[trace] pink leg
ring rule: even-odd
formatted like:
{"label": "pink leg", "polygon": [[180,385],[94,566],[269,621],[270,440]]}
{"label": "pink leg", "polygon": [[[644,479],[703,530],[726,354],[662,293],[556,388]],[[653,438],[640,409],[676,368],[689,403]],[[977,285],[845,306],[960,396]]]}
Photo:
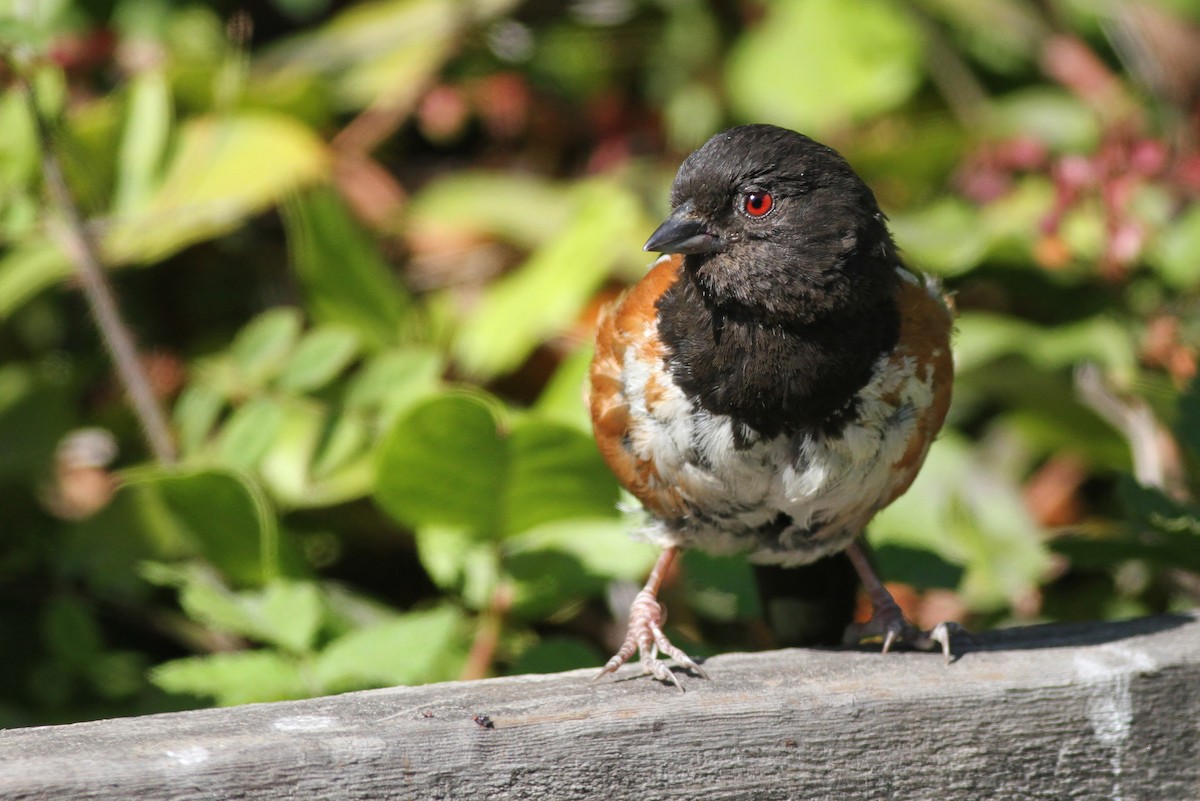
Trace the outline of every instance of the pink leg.
{"label": "pink leg", "polygon": [[917,648],[928,649],[940,645],[947,665],[951,658],[950,643],[952,634],[964,630],[955,622],[942,622],[930,632],[921,631],[906,620],[896,602],[877,576],[862,545],[857,540],[847,548],[846,552],[864,585],[872,604],[873,612],[872,619],[862,626],[852,627],[850,638],[857,640],[874,636],[883,636],[882,652],[887,653],[896,641],[902,639]]}
{"label": "pink leg", "polygon": [[664,661],[658,658],[659,652],[667,654],[679,665],[707,678],[703,670],[681,650],[673,645],[662,630],[666,617],[665,609],[657,599],[657,595],[671,565],[680,551],[675,547],[667,547],[662,553],[653,568],[643,588],[635,598],[630,610],[627,633],[624,641],[617,653],[607,662],[596,678],[612,673],[629,660],[635,652],[640,652],[640,661],[643,671],[662,681],[672,683],[682,691],[683,687]]}

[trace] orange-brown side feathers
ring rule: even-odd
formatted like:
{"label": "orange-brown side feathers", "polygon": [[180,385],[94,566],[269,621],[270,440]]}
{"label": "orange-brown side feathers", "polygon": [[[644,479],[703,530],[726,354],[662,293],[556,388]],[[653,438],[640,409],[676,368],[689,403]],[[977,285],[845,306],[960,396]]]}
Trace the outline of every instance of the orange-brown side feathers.
{"label": "orange-brown side feathers", "polygon": [[893,465],[900,479],[886,503],[890,503],[906,491],[914,480],[925,459],[929,447],[943,423],[950,405],[953,385],[953,361],[950,342],[953,325],[953,308],[951,300],[922,283],[902,280],[898,291],[901,320],[899,340],[893,359],[913,358],[918,378],[931,381],[933,401],[923,412],[905,452]]}
{"label": "orange-brown side feathers", "polygon": [[[595,353],[590,370],[589,409],[598,446],[603,457],[618,479],[652,513],[666,517],[678,516],[683,513],[683,503],[676,488],[664,486],[652,462],[637,457],[628,447],[629,429],[628,405],[623,393],[623,372],[626,358],[637,358],[644,361],[659,361],[666,355],[663,346],[657,336],[656,301],[676,281],[683,257],[660,258],[643,279],[601,314],[597,332]],[[647,403],[654,404],[654,390],[647,387]]]}

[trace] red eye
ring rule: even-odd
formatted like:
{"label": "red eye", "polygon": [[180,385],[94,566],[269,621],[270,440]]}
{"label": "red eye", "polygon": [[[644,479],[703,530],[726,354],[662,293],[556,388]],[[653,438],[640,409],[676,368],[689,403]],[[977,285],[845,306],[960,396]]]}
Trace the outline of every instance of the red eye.
{"label": "red eye", "polygon": [[764,216],[773,208],[773,198],[769,193],[763,192],[753,192],[744,196],[743,208],[748,215],[752,217],[759,218]]}

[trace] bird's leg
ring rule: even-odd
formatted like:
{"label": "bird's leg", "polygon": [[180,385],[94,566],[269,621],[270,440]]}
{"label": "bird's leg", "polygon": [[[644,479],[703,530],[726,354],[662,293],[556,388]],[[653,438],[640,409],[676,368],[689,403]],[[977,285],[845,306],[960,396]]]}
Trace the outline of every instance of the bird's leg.
{"label": "bird's leg", "polygon": [[670,642],[662,628],[666,618],[665,608],[657,599],[657,594],[680,549],[671,545],[663,550],[653,568],[643,588],[637,595],[630,609],[627,633],[624,641],[617,653],[607,662],[596,678],[615,671],[632,657],[635,651],[640,652],[640,662],[644,672],[652,675],[661,681],[674,684],[678,689],[683,690],[677,678],[664,661],[657,657],[660,652],[667,654],[679,665],[707,679],[705,672],[685,653]]}
{"label": "bird's leg", "polygon": [[856,539],[845,551],[863,583],[873,607],[872,618],[865,624],[853,626],[848,632],[847,641],[857,641],[868,637],[883,636],[883,653],[887,653],[897,640],[903,640],[915,647],[928,650],[939,644],[948,665],[951,658],[950,642],[952,634],[966,631],[958,624],[953,622],[940,623],[928,632],[922,631],[905,619],[900,608],[874,571],[864,546]]}

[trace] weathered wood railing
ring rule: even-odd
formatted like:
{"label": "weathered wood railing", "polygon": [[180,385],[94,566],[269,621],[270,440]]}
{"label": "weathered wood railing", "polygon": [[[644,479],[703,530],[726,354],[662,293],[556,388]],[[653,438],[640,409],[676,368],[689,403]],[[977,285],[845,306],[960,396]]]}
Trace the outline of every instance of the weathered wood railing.
{"label": "weathered wood railing", "polygon": [[335,697],[0,732],[0,799],[23,799],[309,799],[738,799],[1200,799],[1200,613],[1114,623],[1024,628],[984,634],[947,668],[937,654],[802,650],[721,656],[707,662],[711,679],[686,678],[686,694],[644,678],[591,683],[587,671],[352,693]]}

